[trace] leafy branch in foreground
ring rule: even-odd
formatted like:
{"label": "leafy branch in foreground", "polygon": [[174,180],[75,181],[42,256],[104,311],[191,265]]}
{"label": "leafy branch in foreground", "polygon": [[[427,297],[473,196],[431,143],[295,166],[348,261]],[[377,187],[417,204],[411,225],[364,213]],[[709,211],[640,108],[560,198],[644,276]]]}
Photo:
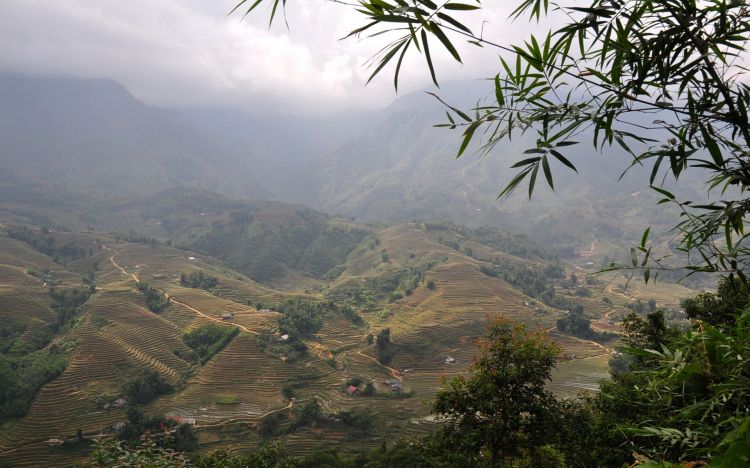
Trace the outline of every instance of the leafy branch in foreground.
{"label": "leafy branch in foreground", "polygon": [[[589,0],[586,6],[566,7],[544,0],[522,0],[510,16],[515,19],[525,16],[538,22],[552,13],[554,20],[565,19],[564,25],[542,36],[531,35],[523,44],[505,46],[475,33],[455,16],[480,9],[480,3],[436,2],[428,0],[364,0],[342,3],[362,14],[368,21],[347,36],[390,37],[390,41],[371,59],[372,79],[390,63],[395,63],[394,83],[396,87],[405,56],[412,46],[425,56],[431,78],[438,83],[428,38],[435,38],[455,61],[462,61],[455,37],[481,47],[488,46],[502,51],[491,97],[467,112],[448,105],[448,122],[442,126],[463,131],[458,157],[463,155],[476,135],[483,133],[482,152],[491,152],[500,142],[519,134],[534,134],[537,143],[510,167],[518,171],[500,193],[500,197],[508,196],[525,183],[530,197],[541,176],[553,190],[555,165],[578,171],[569,149],[588,138],[597,150],[616,146],[629,155],[633,166],[651,165],[650,185],[680,209],[682,220],[675,229],[679,250],[688,255],[686,267],[690,272],[727,272],[746,281],[744,270],[749,261],[744,224],[750,205],[744,194],[750,185],[750,123],[747,112],[750,101],[750,87],[741,80],[745,70],[740,59],[745,49],[750,27],[750,9],[744,0],[684,0]],[[704,175],[708,190],[719,193],[723,199],[701,204],[679,200],[663,188],[668,178],[677,180],[689,170]],[[635,266],[643,270],[646,281],[650,278],[650,254],[637,248]],[[250,12],[264,1],[244,0],[237,6]],[[271,0],[271,21],[285,1]]]}

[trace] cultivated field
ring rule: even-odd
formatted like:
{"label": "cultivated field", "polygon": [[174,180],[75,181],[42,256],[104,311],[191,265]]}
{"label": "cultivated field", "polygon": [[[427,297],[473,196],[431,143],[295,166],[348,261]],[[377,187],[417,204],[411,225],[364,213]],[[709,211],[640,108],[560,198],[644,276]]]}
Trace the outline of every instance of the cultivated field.
{"label": "cultivated field", "polygon": [[[304,454],[327,444],[353,448],[377,446],[384,440],[425,434],[437,426],[430,416],[429,402],[443,379],[467,371],[477,353],[476,343],[490,319],[500,316],[522,321],[532,328],[544,330],[561,348],[561,360],[549,388],[563,396],[573,396],[580,391],[596,391],[598,380],[607,376],[607,364],[613,345],[581,339],[559,332],[554,325],[561,312],[545,306],[534,308],[527,304],[536,302],[501,279],[480,273],[478,260],[439,243],[433,235],[413,223],[377,230],[377,245],[361,249],[350,257],[339,275],[327,283],[316,280],[296,282],[293,275],[286,278],[283,291],[259,284],[207,256],[158,244],[152,245],[122,242],[103,234],[84,233],[77,241],[90,244],[94,255],[66,269],[22,242],[0,237],[0,325],[20,321],[43,324],[54,318],[44,281],[27,273],[28,268],[55,270],[61,285],[80,285],[81,275],[97,264],[96,291],[64,336],[76,343],[64,373],[40,389],[26,416],[0,425],[0,461],[16,466],[66,465],[82,460],[89,443],[48,448],[48,438],[73,439],[78,428],[88,437],[111,433],[110,426],[125,419],[125,407],[103,409],[101,402],[119,398],[123,382],[145,368],[154,370],[174,384],[176,392],[158,398],[144,407],[148,413],[194,417],[202,449],[252,450],[259,442],[257,427],[263,418],[275,413],[289,416],[304,401],[315,397],[329,414],[364,406],[373,413],[375,423],[370,434],[354,438],[341,426],[321,424],[302,428],[282,437],[290,453]],[[294,363],[264,350],[260,335],[278,336],[278,311],[256,309],[256,304],[276,304],[293,295],[319,300],[342,288],[364,287],[403,268],[434,261],[417,287],[404,297],[390,302],[385,295],[376,297],[373,305],[357,310],[364,322],[358,325],[334,310],[324,317],[322,329],[306,342],[311,352]],[[619,311],[634,297],[654,298],[661,304],[673,304],[690,292],[664,288],[619,290],[619,282],[613,282],[583,300],[588,313],[597,318]],[[181,335],[209,323],[241,329],[228,346],[203,365],[183,359],[190,352]],[[158,314],[151,312],[136,287],[136,279],[147,282],[170,297],[171,304]],[[388,365],[378,362],[375,346],[366,337],[385,328],[390,328],[393,358]],[[220,285],[211,291],[182,287],[179,275],[202,271],[217,277]],[[476,255],[495,256],[533,269],[539,262],[521,259],[474,242],[469,245]],[[356,377],[375,384],[376,396],[348,396],[344,390],[347,381]],[[295,401],[286,400],[281,391],[288,382],[298,382]],[[404,390],[394,393],[385,381],[400,382]],[[76,241],[76,233],[65,233],[67,240]],[[230,320],[222,320],[222,314],[234,314]],[[604,296],[611,297],[611,305],[601,301]],[[607,316],[602,323],[617,324]]]}

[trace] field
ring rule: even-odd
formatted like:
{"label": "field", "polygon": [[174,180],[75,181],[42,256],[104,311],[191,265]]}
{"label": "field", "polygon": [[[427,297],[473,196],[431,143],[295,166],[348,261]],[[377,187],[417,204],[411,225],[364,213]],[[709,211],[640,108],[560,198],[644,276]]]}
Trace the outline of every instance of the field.
{"label": "field", "polygon": [[[66,240],[91,245],[93,256],[63,267],[20,241],[0,237],[0,323],[24,321],[31,327],[54,319],[44,280],[29,274],[30,269],[51,270],[62,286],[81,285],[81,275],[96,265],[96,291],[62,337],[76,343],[63,374],[40,388],[26,416],[0,425],[0,461],[14,466],[69,465],[81,460],[89,444],[73,442],[79,428],[87,438],[112,435],[111,425],[126,419],[124,407],[103,409],[101,402],[120,398],[122,383],[144,369],[154,370],[171,382],[176,390],[145,405],[145,412],[195,418],[202,451],[224,449],[236,452],[255,448],[260,441],[257,429],[261,419],[278,412],[288,422],[297,406],[310,399],[317,398],[327,415],[364,406],[372,412],[375,421],[371,433],[356,438],[335,423],[307,426],[281,436],[290,453],[304,454],[328,444],[352,448],[375,447],[384,440],[425,434],[437,426],[430,416],[429,402],[443,379],[466,372],[478,352],[476,342],[494,316],[510,318],[542,330],[561,348],[561,358],[549,388],[565,397],[596,389],[598,380],[607,376],[607,363],[614,343],[598,343],[561,333],[554,326],[562,311],[541,305],[501,279],[482,274],[477,256],[495,256],[533,269],[541,264],[471,242],[473,257],[437,242],[436,236],[414,223],[373,230],[378,242],[352,252],[338,275],[327,283],[309,278],[299,283],[292,275],[274,285],[263,285],[209,257],[158,243],[151,245],[120,241],[104,233],[65,233]],[[279,340],[277,311],[255,308],[259,304],[276,304],[288,298],[325,299],[347,291],[371,288],[374,299],[355,311],[363,319],[360,324],[332,309],[324,316],[322,328],[306,341],[310,352],[296,361],[265,350],[261,336]],[[653,297],[661,304],[674,304],[690,290],[632,288],[622,293],[620,283],[613,281],[593,289],[593,297],[585,298],[586,310],[603,326],[617,327],[613,312],[621,313],[634,297]],[[208,324],[239,328],[239,335],[203,366],[186,358],[190,353],[181,336]],[[405,270],[423,268],[421,279],[403,297],[392,300],[376,289]],[[159,313],[152,312],[135,286],[138,279],[166,294],[171,303]],[[386,328],[391,332],[392,362],[379,363],[375,346],[366,337]],[[179,276],[199,271],[215,276],[220,284],[211,291],[184,287]],[[354,377],[375,384],[376,396],[348,396],[345,383]],[[295,399],[284,398],[282,388],[295,382]],[[48,447],[48,438],[72,441],[60,447]],[[400,381],[404,389],[395,393],[386,382]]]}

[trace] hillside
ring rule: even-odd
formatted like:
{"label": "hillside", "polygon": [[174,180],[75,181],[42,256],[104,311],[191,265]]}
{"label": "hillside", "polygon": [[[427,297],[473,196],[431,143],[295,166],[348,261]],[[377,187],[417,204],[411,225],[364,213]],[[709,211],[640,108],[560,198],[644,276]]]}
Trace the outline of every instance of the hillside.
{"label": "hillside", "polygon": [[[6,417],[0,432],[0,460],[18,466],[74,463],[88,450],[89,442],[75,442],[79,428],[86,438],[116,433],[139,397],[147,415],[164,414],[193,421],[201,451],[250,449],[274,436],[280,438],[291,453],[303,454],[327,444],[345,444],[349,448],[373,447],[394,434],[419,435],[435,427],[424,401],[432,398],[442,375],[457,375],[469,366],[477,350],[475,343],[488,319],[500,314],[545,330],[564,351],[551,388],[564,396],[595,387],[598,379],[605,376],[612,337],[592,341],[556,329],[562,310],[545,304],[582,304],[595,330],[617,330],[617,318],[637,296],[646,301],[655,291],[626,291],[620,284],[583,281],[583,271],[557,263],[553,252],[529,239],[492,228],[472,229],[445,223],[408,223],[389,226],[356,224],[290,205],[260,202],[250,205],[199,192],[163,193],[141,208],[123,206],[110,217],[130,226],[126,232],[68,231],[5,219],[0,242],[0,269],[4,279],[0,297],[5,362],[25,363],[24,372],[41,384],[32,390],[28,409]],[[290,250],[279,259],[283,275],[261,284],[251,279],[252,266],[268,249]],[[145,399],[127,388],[151,370],[173,390]],[[374,419],[371,427],[357,436],[335,416],[358,408],[368,408]],[[224,256],[227,261],[178,245],[178,238],[189,239],[201,224],[207,234],[193,244]],[[60,309],[60,293],[74,289],[90,291],[80,307]],[[192,348],[187,336],[206,336],[226,330],[219,345]],[[317,400],[324,418],[311,425],[300,419],[309,401]],[[187,222],[170,235],[163,224],[163,208]],[[684,293],[673,289],[658,296],[660,305],[675,306]],[[348,395],[345,390],[351,382],[359,383],[359,393],[371,382],[375,395]],[[40,372],[34,362],[52,355],[50,372]],[[387,328],[389,337],[382,347],[371,338]],[[69,440],[60,447],[48,447],[47,439]],[[253,236],[262,225],[270,230],[266,236]],[[243,230],[242,236],[226,235],[232,229]],[[552,298],[543,294],[552,285],[556,292]],[[18,374],[2,376],[18,383]],[[573,271],[582,279],[569,283]],[[127,403],[113,403],[123,396]]]}

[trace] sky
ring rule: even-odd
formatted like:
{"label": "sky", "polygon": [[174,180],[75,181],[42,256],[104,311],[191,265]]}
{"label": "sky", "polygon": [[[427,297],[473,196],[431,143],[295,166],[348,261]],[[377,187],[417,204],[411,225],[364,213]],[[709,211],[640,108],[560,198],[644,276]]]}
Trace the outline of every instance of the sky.
{"label": "sky", "polygon": [[[243,20],[241,14],[227,15],[238,0],[1,0],[0,5],[0,72],[88,78],[109,78],[120,82],[137,98],[150,105],[165,107],[233,107],[249,111],[289,114],[326,114],[348,110],[376,109],[385,106],[396,97],[392,82],[392,70],[387,70],[370,85],[365,86],[369,73],[365,62],[385,43],[383,38],[338,40],[363,22],[363,18],[351,8],[323,0],[287,0],[288,29],[281,20],[268,29],[268,11],[264,6]],[[465,64],[455,63],[444,51],[436,52],[437,44],[432,49],[440,80],[462,80],[493,76],[498,64],[496,51],[464,44],[460,48]],[[507,7],[499,7],[464,14],[468,25],[478,30],[484,25],[485,37],[501,43],[509,43],[527,35],[531,26],[525,21],[510,23]],[[412,52],[403,68],[399,95],[431,86],[424,58]],[[514,2],[494,2],[498,5]]]}

